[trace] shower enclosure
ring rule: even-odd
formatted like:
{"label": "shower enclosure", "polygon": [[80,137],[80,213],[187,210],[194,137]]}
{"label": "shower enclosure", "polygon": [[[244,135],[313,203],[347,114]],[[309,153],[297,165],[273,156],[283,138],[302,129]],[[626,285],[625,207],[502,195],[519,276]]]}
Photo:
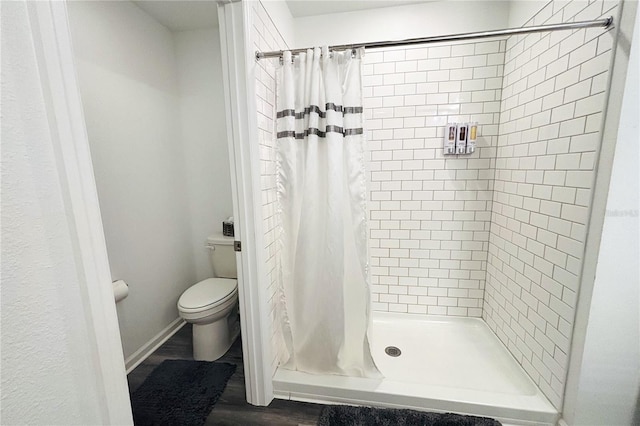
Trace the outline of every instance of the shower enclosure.
{"label": "shower enclosure", "polygon": [[[277,288],[281,265],[276,191],[275,120],[277,59],[263,59],[249,65],[254,71],[257,140],[260,162],[260,236],[266,308],[272,323],[269,339],[274,396],[281,398],[461,412],[494,417],[512,424],[556,424],[563,406],[597,166],[600,151],[616,31],[593,28],[518,35],[488,40],[473,40],[366,50],[363,61],[365,131],[369,153],[369,236],[373,321],[369,334],[374,359],[384,379],[313,375],[279,368],[285,346],[279,325]],[[619,2],[551,1],[532,14],[524,26],[592,20],[619,15]],[[276,14],[263,3],[249,3],[250,38],[245,45],[260,52],[298,47]],[[444,129],[448,122],[479,122],[479,136],[475,153],[462,156],[442,156]],[[325,44],[319,34],[315,44]]]}

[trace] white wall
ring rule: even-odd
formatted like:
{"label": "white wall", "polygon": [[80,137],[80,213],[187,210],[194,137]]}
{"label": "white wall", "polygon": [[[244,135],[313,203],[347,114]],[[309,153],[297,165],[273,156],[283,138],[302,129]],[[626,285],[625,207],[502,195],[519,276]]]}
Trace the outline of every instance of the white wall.
{"label": "white wall", "polygon": [[1,78],[2,109],[1,186],[2,196],[1,219],[2,227],[1,344],[2,348],[1,401],[0,424],[102,424],[107,421],[94,364],[96,355],[89,325],[91,320],[83,303],[80,267],[76,264],[73,246],[75,239],[69,225],[56,156],[53,150],[38,69],[31,33],[25,2],[1,2],[2,73]]}
{"label": "white wall", "polygon": [[221,221],[232,215],[231,188],[226,133],[219,34],[217,29],[199,29],[173,33],[131,2],[69,2],[69,11],[77,66],[113,279],[124,279],[130,286],[129,296],[117,305],[125,356],[129,357],[179,317],[175,303],[183,291],[196,282],[213,275],[205,243],[208,236],[221,230]]}
{"label": "white wall", "polygon": [[130,296],[117,305],[125,358],[129,356],[178,317],[176,302],[182,291],[195,282],[195,264],[193,260],[188,198],[183,150],[179,141],[180,131],[178,95],[178,79],[172,34],[131,2],[69,2],[69,14],[81,91],[112,275],[113,279],[124,279],[130,286]]}
{"label": "white wall", "polygon": [[509,0],[509,7],[508,28],[516,28],[521,27],[533,16],[549,2],[548,0]]}
{"label": "white wall", "polygon": [[325,44],[329,45],[422,37],[446,34],[504,28],[508,22],[509,10],[508,3],[501,1],[470,1],[437,1],[419,4],[365,10],[352,12],[295,18],[294,22],[295,34],[295,47],[300,48]]}
{"label": "white wall", "polygon": [[274,39],[272,41],[284,42],[286,46],[284,47],[277,47],[274,49],[278,50],[285,49],[285,47],[292,47],[295,39],[295,32],[294,19],[286,2],[284,1],[265,1],[260,3],[264,9],[272,24],[275,31],[273,35]]}
{"label": "white wall", "polygon": [[640,256],[640,229],[639,222],[640,200],[640,151],[638,146],[639,80],[640,13],[637,13],[619,127],[599,256],[587,330],[575,411],[564,415],[571,425],[621,425],[638,424],[640,420],[640,273],[638,263]]}
{"label": "white wall", "polygon": [[232,215],[231,186],[225,124],[225,116],[226,112],[222,82],[222,67],[219,34],[218,29],[199,29],[174,33],[179,81],[181,140],[186,168],[186,179],[190,211],[191,239],[197,281],[213,276],[209,256],[209,251],[204,245],[207,237],[215,232],[221,232],[223,220]]}

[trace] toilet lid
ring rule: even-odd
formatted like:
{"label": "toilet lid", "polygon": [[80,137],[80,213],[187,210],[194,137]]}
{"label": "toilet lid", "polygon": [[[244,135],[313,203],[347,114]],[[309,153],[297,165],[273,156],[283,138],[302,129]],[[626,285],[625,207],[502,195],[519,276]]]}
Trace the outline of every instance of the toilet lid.
{"label": "toilet lid", "polygon": [[219,278],[210,278],[199,282],[192,286],[183,293],[178,302],[179,306],[186,309],[196,309],[218,304],[234,294],[237,289],[237,280],[233,279]]}

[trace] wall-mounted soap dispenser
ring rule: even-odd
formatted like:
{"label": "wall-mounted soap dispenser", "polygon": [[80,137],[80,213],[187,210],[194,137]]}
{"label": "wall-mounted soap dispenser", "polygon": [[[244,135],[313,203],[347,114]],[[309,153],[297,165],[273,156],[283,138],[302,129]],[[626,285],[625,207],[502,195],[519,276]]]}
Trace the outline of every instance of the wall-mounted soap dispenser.
{"label": "wall-mounted soap dispenser", "polygon": [[443,142],[443,155],[451,155],[470,154],[475,152],[478,133],[478,122],[471,122],[469,123],[449,123],[445,126]]}
{"label": "wall-mounted soap dispenser", "polygon": [[445,130],[443,144],[443,151],[444,155],[451,155],[456,153],[456,143],[457,125],[454,123],[450,123],[446,125]]}
{"label": "wall-mounted soap dispenser", "polygon": [[476,122],[468,123],[468,137],[466,147],[466,153],[469,154],[475,152],[477,139],[478,123]]}
{"label": "wall-mounted soap dispenser", "polygon": [[456,154],[466,154],[466,145],[468,134],[468,124],[464,123],[460,123],[457,125],[456,148]]}

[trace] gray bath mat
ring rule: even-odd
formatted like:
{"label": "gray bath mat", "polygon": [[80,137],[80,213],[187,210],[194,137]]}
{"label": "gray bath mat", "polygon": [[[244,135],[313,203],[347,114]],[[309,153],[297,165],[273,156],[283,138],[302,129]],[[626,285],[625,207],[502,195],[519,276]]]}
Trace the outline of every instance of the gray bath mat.
{"label": "gray bath mat", "polygon": [[224,390],[229,379],[236,370],[236,366],[232,364],[187,360],[166,360],[155,369],[132,395],[131,400],[135,426],[149,426],[153,425],[200,426],[204,424],[208,415]]}
{"label": "gray bath mat", "polygon": [[497,420],[483,417],[467,416],[450,413],[438,413],[422,412],[405,409],[382,409],[369,407],[341,406],[334,406],[330,405],[323,408],[318,421],[318,426],[417,426],[502,426]]}

